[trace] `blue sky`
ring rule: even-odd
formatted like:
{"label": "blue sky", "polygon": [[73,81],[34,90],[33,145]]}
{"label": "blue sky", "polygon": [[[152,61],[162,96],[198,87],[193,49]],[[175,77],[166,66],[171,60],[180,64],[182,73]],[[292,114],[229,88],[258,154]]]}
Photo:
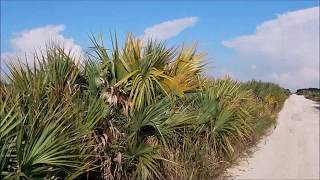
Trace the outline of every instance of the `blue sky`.
{"label": "blue sky", "polygon": [[[167,22],[184,24],[182,28],[178,25],[168,28],[160,28],[163,32],[153,32],[163,34],[174,31],[169,28],[178,28],[177,33],[168,37],[159,37],[167,41],[169,45],[175,45],[183,42],[190,43],[197,40],[200,49],[208,53],[207,60],[209,64],[207,68],[208,74],[212,76],[220,76],[227,74],[240,80],[259,79],[276,82],[286,87],[293,89],[305,86],[319,86],[319,76],[315,75],[319,71],[309,68],[319,65],[319,52],[311,52],[313,55],[304,69],[297,69],[299,65],[290,65],[290,61],[283,63],[286,59],[276,58],[275,54],[280,55],[273,50],[270,55],[263,51],[261,57],[255,52],[248,52],[244,47],[251,47],[274,46],[264,42],[240,40],[236,38],[250,35],[259,40],[262,35],[271,36],[279,23],[280,28],[289,26],[293,23],[282,22],[287,20],[294,22],[307,14],[315,20],[308,25],[310,17],[295,25],[292,29],[301,29],[300,26],[311,26],[314,39],[319,38],[319,31],[313,30],[320,26],[315,22],[320,19],[316,12],[319,12],[319,1],[266,1],[262,2],[246,1],[239,2],[233,1],[218,1],[214,2],[204,1],[199,2],[195,1],[153,2],[141,1],[131,2],[127,1],[119,2],[85,1],[1,1],[1,54],[3,59],[8,53],[12,54],[20,50],[17,44],[13,43],[12,39],[23,38],[23,33],[36,28],[64,25],[56,32],[64,38],[72,40],[71,44],[79,45],[82,49],[86,49],[90,44],[89,36],[91,32],[95,34],[102,33],[107,42],[109,37],[109,32],[116,32],[121,40],[129,31],[138,36],[143,36],[146,29]],[[291,77],[297,70],[309,78],[307,84],[304,79],[297,83]],[[303,37],[300,41],[307,42],[305,49],[311,49],[307,46],[320,47],[315,41],[309,41],[310,37]],[[268,21],[275,21],[272,27],[264,27],[258,34],[256,28]],[[289,40],[283,44],[300,43],[295,41],[290,43],[293,36],[288,36]],[[294,32],[293,33],[300,37],[299,33],[303,34],[307,32]],[[291,57],[292,52],[288,52],[284,57]],[[291,13],[297,11],[304,11],[301,13]],[[312,7],[316,9],[308,13]],[[280,41],[274,39],[275,44]],[[299,57],[305,57],[299,53]],[[282,36],[275,35],[275,38]],[[282,39],[280,42],[286,41]]]}

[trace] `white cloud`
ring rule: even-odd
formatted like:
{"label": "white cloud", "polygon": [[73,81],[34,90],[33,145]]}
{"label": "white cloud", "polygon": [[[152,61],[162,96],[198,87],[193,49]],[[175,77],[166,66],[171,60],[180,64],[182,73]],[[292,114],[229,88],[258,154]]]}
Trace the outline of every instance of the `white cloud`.
{"label": "white cloud", "polygon": [[292,88],[297,88],[305,86],[319,86],[319,7],[314,7],[312,8],[304,9],[286,13],[277,16],[277,18],[263,23],[256,28],[256,32],[254,34],[237,37],[229,41],[222,42],[226,47],[233,48],[244,58],[255,60],[257,65],[259,62],[261,67],[267,66],[271,68],[265,76],[266,80],[271,80],[285,86]]}
{"label": "white cloud", "polygon": [[249,67],[254,70],[256,69],[256,65],[253,64]]}
{"label": "white cloud", "polygon": [[64,25],[46,25],[48,26],[39,27],[28,30],[18,33],[14,34],[14,37],[10,41],[10,45],[13,51],[9,52],[5,52],[1,54],[1,59],[7,63],[15,63],[17,60],[16,56],[20,58],[24,61],[25,57],[27,62],[31,65],[33,64],[33,56],[35,53],[39,53],[45,49],[46,45],[52,42],[63,47],[67,53],[70,51],[73,56],[80,59],[84,54],[82,48],[74,42],[74,40],[70,38],[66,38],[60,33],[65,29]]}
{"label": "white cloud", "polygon": [[166,40],[176,36],[180,33],[185,29],[192,26],[198,21],[198,17],[185,17],[187,18],[176,19],[168,21],[163,22],[159,24],[157,24],[151,27],[146,28],[144,31],[144,33],[141,38],[145,41],[151,38],[153,39],[160,40]]}

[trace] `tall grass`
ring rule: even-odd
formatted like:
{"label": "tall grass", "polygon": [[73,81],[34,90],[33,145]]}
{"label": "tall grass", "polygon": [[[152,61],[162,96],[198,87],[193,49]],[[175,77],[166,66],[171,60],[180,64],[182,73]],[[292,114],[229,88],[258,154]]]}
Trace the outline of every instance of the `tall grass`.
{"label": "tall grass", "polygon": [[81,63],[63,49],[55,46],[48,48],[45,54],[35,57],[37,63],[32,67],[27,64],[17,64],[10,66],[8,82],[0,84],[0,179],[154,179],[210,179],[219,177],[230,164],[245,150],[259,139],[265,130],[269,128],[287,96],[284,90],[275,84],[258,82],[240,83],[229,78],[217,80],[208,79],[201,74],[204,64],[204,53],[198,53],[195,46],[167,48],[164,42],[151,41],[144,43],[130,34],[121,48],[114,37],[112,41],[113,47],[109,51],[100,39],[92,38],[93,48],[90,56]]}

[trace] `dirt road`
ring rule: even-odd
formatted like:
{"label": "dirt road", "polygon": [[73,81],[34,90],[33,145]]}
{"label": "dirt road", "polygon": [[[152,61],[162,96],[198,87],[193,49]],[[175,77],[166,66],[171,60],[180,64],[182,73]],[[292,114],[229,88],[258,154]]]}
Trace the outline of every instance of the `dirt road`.
{"label": "dirt road", "polygon": [[272,134],[264,139],[258,146],[258,150],[246,161],[241,161],[239,165],[230,169],[229,172],[233,175],[234,179],[314,179],[319,179],[319,118],[320,112],[319,105],[312,101],[306,99],[302,96],[295,95],[291,95],[286,101],[283,108],[278,117],[278,124]]}

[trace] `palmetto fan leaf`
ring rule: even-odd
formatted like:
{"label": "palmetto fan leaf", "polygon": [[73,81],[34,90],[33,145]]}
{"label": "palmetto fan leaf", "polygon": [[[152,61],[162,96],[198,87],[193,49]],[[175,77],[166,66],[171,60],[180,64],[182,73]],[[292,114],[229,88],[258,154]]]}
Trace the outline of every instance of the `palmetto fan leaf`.
{"label": "palmetto fan leaf", "polygon": [[189,125],[193,124],[193,120],[195,116],[191,114],[185,112],[184,109],[177,109],[173,110],[174,108],[173,103],[168,100],[168,98],[165,98],[152,105],[150,105],[141,110],[133,111],[129,117],[128,134],[128,141],[140,142],[146,140],[146,137],[151,136],[155,136],[163,145],[167,145],[168,140],[172,138],[180,128],[183,128]]}
{"label": "palmetto fan leaf", "polygon": [[8,173],[7,164],[9,160],[12,155],[13,151],[12,147],[15,140],[16,134],[17,136],[17,131],[16,129],[22,121],[23,120],[21,116],[20,115],[19,111],[17,111],[17,106],[18,104],[16,99],[14,104],[10,104],[9,98],[8,97],[3,100],[4,99],[0,98],[0,179]]}
{"label": "palmetto fan leaf", "polygon": [[199,88],[199,76],[205,64],[204,61],[205,53],[196,53],[196,46],[195,44],[187,48],[183,46],[178,54],[174,59],[168,66],[168,74],[172,77],[170,81],[166,81],[170,90],[174,93],[180,96],[182,96],[186,93],[194,91],[198,88]]}
{"label": "palmetto fan leaf", "polygon": [[136,144],[135,144],[128,149],[128,153],[125,158],[127,159],[130,164],[135,166],[136,171],[132,174],[135,179],[147,180],[160,179],[164,179],[163,175],[161,173],[160,168],[161,160],[163,160],[160,153],[160,148],[158,147],[149,145],[143,142],[142,143]]}
{"label": "palmetto fan leaf", "polygon": [[9,161],[9,163],[13,169],[9,170],[5,178],[19,178],[17,177],[33,179],[42,178],[53,176],[67,176],[73,172],[80,171],[81,167],[83,167],[85,163],[80,160],[83,159],[81,152],[81,144],[79,144],[80,135],[71,125],[66,123],[72,119],[72,111],[68,105],[64,105],[64,107],[54,108],[54,109],[44,106],[40,113],[35,116],[29,112],[24,117],[25,120],[20,124],[20,128],[16,130],[16,137],[11,147],[13,151],[12,151],[11,156],[15,157],[14,161]]}
{"label": "palmetto fan leaf", "polygon": [[129,34],[123,48],[119,49],[116,38],[112,39],[113,49],[109,53],[102,42],[93,37],[92,40],[94,45],[93,49],[97,55],[96,57],[102,65],[100,76],[107,85],[107,88],[112,88],[114,93],[115,91],[128,92],[129,96],[127,99],[130,101],[131,107],[139,109],[153,103],[160,97],[166,96],[170,93],[175,95],[182,96],[186,93],[197,90],[199,83],[198,77],[204,64],[203,60],[204,54],[196,54],[196,45],[189,48],[181,48],[179,53],[176,48],[167,48],[164,43],[151,40],[145,42]]}
{"label": "palmetto fan leaf", "polygon": [[130,92],[130,99],[132,102],[133,108],[137,108],[139,109],[144,106],[149,105],[155,102],[159,93],[163,95],[167,95],[166,86],[163,80],[170,80],[169,76],[165,74],[165,67],[172,58],[174,53],[173,49],[166,49],[164,44],[161,42],[152,41],[148,41],[145,46],[142,46],[141,41],[130,36],[128,38],[122,54],[123,63],[126,68],[128,72],[127,76],[120,81],[117,86],[125,84],[130,84],[131,91]]}
{"label": "palmetto fan leaf", "polygon": [[[26,114],[22,114],[16,104],[10,105],[5,101],[1,102],[0,113],[0,177],[6,179],[16,178],[29,179],[33,179],[49,177],[55,175],[58,173],[63,173],[57,176],[67,176],[69,173],[79,171],[84,164],[81,160],[81,150],[79,142],[80,137],[79,134],[66,124],[66,120],[72,117],[68,108],[56,108],[54,109],[46,107],[42,109],[41,113],[35,116],[30,112]],[[61,170],[63,169],[68,171]]]}
{"label": "palmetto fan leaf", "polygon": [[222,152],[226,153],[230,155],[234,151],[233,147],[233,143],[237,142],[241,142],[245,143],[248,138],[250,138],[250,134],[252,131],[251,122],[251,118],[250,109],[243,108],[242,105],[249,99],[251,95],[248,91],[244,91],[240,88],[240,84],[236,82],[229,79],[214,81],[204,92],[199,93],[195,99],[194,103],[199,111],[201,112],[198,117],[197,121],[199,125],[197,128],[197,132],[202,132],[209,135],[209,142],[218,153]]}
{"label": "palmetto fan leaf", "polygon": [[169,118],[171,116],[170,111],[170,104],[164,100],[163,100],[153,105],[149,105],[151,106],[146,107],[142,110],[138,110],[134,112],[133,111],[131,117],[130,115],[128,130],[129,132],[128,141],[138,142],[142,142],[149,136],[155,135],[158,139],[162,141],[162,143],[166,144],[166,139],[172,129],[165,127],[165,123]]}
{"label": "palmetto fan leaf", "polygon": [[[79,110],[73,101],[80,97],[86,97],[79,95],[80,87],[76,82],[80,75],[80,71],[74,59],[62,49],[54,46],[48,49],[44,55],[35,57],[39,61],[31,68],[28,64],[12,65],[10,71],[9,84],[5,86],[13,91],[6,91],[8,100],[3,101],[11,103],[1,103],[5,108],[1,112],[1,131],[1,135],[8,137],[6,132],[12,132],[9,139],[1,140],[1,163],[3,178],[41,179],[54,177],[59,178],[78,175],[83,172],[83,168],[89,166],[90,162],[86,160],[89,155],[83,154],[86,144],[86,132],[90,131],[101,118],[101,116],[92,115],[97,109],[97,104],[102,103],[100,101],[85,108],[84,111],[88,110],[88,114],[84,115],[77,112]],[[17,96],[17,100],[13,101],[15,96]]]}
{"label": "palmetto fan leaf", "polygon": [[127,130],[128,137],[127,140],[130,159],[135,159],[136,163],[132,163],[137,167],[136,174],[138,179],[161,179],[163,172],[160,171],[160,165],[163,161],[167,161],[161,154],[162,147],[167,147],[171,145],[171,142],[174,136],[176,136],[179,130],[191,124],[192,120],[195,116],[187,116],[190,114],[184,114],[183,110],[177,109],[173,111],[173,104],[166,98],[159,101],[154,104],[147,106],[143,109],[131,112],[129,118],[129,122]]}

